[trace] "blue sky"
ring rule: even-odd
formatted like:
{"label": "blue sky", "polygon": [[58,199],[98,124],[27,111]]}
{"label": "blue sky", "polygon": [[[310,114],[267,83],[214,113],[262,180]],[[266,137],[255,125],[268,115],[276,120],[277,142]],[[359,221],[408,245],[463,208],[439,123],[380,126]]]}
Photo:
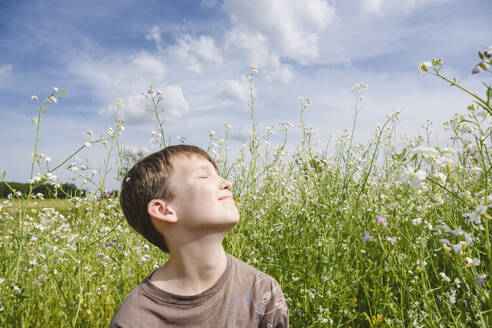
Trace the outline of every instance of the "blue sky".
{"label": "blue sky", "polygon": [[[351,126],[353,101],[352,85],[363,81],[369,85],[362,107],[357,133],[358,140],[367,141],[372,130],[395,108],[402,109],[401,122],[398,128],[401,134],[417,135],[423,131],[421,127],[428,119],[432,121],[440,142],[445,143],[446,137],[440,126],[456,112],[462,112],[471,99],[439,80],[417,73],[417,62],[435,57],[443,57],[446,73],[460,79],[465,86],[481,91],[481,80],[490,81],[490,74],[470,75],[477,58],[477,51],[490,45],[492,2],[485,0],[331,0],[251,0],[197,1],[175,1],[0,1],[0,171],[7,171],[7,180],[28,181],[35,131],[30,119],[37,114],[37,106],[30,98],[33,94],[46,97],[54,86],[67,89],[67,95],[56,104],[51,104],[42,120],[40,138],[43,152],[56,164],[87,140],[83,133],[90,129],[97,134],[104,133],[111,124],[108,114],[120,97],[126,101],[124,113],[128,124],[121,141],[128,147],[145,147],[150,151],[155,150],[149,142],[153,123],[140,94],[151,84],[164,91],[168,108],[168,134],[176,144],[178,136],[185,136],[187,142],[207,148],[209,131],[214,130],[219,137],[223,135],[225,121],[232,125],[232,153],[247,138],[249,126],[246,74],[251,66],[258,66],[259,74],[255,76],[257,89],[257,115],[261,134],[272,124],[280,137],[279,122],[288,121],[298,125],[299,111],[298,96],[311,97],[313,106],[305,113],[305,122],[316,130],[315,140],[324,142],[329,133],[336,135]],[[92,147],[78,156],[75,161],[97,168],[105,151],[100,147]],[[294,144],[300,132],[294,126],[289,137]],[[62,183],[70,175],[63,170],[58,174]]]}

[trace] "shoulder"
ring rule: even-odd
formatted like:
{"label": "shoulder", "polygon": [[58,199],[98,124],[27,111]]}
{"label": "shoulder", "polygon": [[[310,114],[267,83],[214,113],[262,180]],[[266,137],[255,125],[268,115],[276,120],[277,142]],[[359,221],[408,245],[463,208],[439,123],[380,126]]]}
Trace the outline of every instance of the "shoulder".
{"label": "shoulder", "polygon": [[236,269],[238,274],[242,274],[247,276],[251,278],[262,279],[262,278],[275,280],[274,278],[263,272],[248,264],[237,258],[232,255],[229,254],[227,255],[231,257],[233,265]]}
{"label": "shoulder", "polygon": [[133,318],[137,317],[136,315],[139,311],[138,305],[140,300],[142,296],[139,290],[139,286],[136,286],[127,296],[121,305],[111,321],[109,327],[111,328],[115,328],[130,327],[132,323]]}
{"label": "shoulder", "polygon": [[134,288],[127,296],[121,304],[110,323],[109,327],[112,328],[135,327],[141,327],[142,325],[141,319],[143,314],[148,306],[150,301],[149,296],[144,290],[143,286],[148,278],[148,277]]}
{"label": "shoulder", "polygon": [[[237,274],[238,280],[243,282],[250,286],[251,300],[254,306],[256,314],[266,328],[269,324],[274,324],[273,327],[288,327],[288,322],[289,312],[286,303],[285,298],[280,285],[276,279],[269,275],[234,257],[233,258],[234,265],[237,269]],[[259,327],[264,327],[261,323]]]}

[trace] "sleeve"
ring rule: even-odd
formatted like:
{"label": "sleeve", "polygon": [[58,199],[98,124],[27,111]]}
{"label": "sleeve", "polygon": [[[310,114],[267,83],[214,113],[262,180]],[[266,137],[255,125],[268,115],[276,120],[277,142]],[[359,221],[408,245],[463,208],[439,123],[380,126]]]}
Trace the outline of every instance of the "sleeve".
{"label": "sleeve", "polygon": [[259,328],[289,328],[289,312],[284,295],[279,284],[275,279],[271,278],[269,286],[264,291],[261,298],[261,302],[264,306],[264,314],[260,321]]}

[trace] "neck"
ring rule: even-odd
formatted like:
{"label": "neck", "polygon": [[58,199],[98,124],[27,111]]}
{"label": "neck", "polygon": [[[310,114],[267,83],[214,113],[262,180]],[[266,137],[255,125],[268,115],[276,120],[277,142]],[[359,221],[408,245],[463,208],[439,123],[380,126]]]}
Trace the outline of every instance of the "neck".
{"label": "neck", "polygon": [[227,258],[222,245],[223,236],[219,238],[212,236],[207,236],[182,245],[179,247],[169,247],[171,258],[154,275],[152,281],[157,287],[178,295],[195,295],[200,293],[211,287],[220,277],[224,273],[227,263]]}

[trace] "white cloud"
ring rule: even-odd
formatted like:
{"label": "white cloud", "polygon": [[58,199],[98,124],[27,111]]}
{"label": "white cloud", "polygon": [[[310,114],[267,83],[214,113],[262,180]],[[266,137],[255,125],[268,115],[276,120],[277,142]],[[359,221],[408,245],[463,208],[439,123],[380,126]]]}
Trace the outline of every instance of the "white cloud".
{"label": "white cloud", "polygon": [[158,80],[162,79],[165,75],[166,71],[165,67],[160,60],[144,51],[140,52],[140,53],[133,57],[131,62],[135,68],[135,71],[146,76],[152,80]]}
{"label": "white cloud", "polygon": [[163,90],[163,94],[165,99],[165,110],[166,108],[165,117],[172,121],[181,116],[190,110],[190,107],[186,99],[183,95],[181,87],[177,86],[168,86]]}
{"label": "white cloud", "polygon": [[272,51],[280,56],[292,59],[302,64],[308,64],[318,57],[318,42],[319,34],[332,20],[334,16],[334,9],[324,0],[308,0],[302,1],[288,0],[274,0],[270,1],[254,0],[250,1],[232,0],[225,0],[222,7],[229,15],[235,29],[253,39],[257,38],[259,33],[265,38]]}
{"label": "white cloud", "polygon": [[253,34],[234,28],[227,32],[225,36],[226,41],[224,47],[229,54],[230,57],[240,58],[241,61],[251,67],[251,66],[258,67],[265,79],[269,82],[289,83],[293,78],[293,73],[290,65],[282,63],[279,55],[270,51],[267,38],[260,32]]}
{"label": "white cloud", "polygon": [[192,72],[199,73],[203,72],[203,66],[209,63],[217,65],[222,64],[223,58],[219,50],[215,45],[215,41],[211,36],[202,35],[198,38],[194,38],[188,34],[183,34],[177,41],[176,45],[168,47],[165,51],[169,53],[173,57],[184,63],[187,70]]}
{"label": "white cloud", "polygon": [[2,64],[4,65],[0,66],[0,79],[2,79],[8,76],[9,76],[13,69],[13,66],[10,64]]}
{"label": "white cloud", "polygon": [[160,34],[160,30],[159,26],[156,25],[151,28],[146,36],[146,39],[149,40],[153,40],[155,43],[159,51],[161,51],[163,50],[162,45],[162,40]]}
{"label": "white cloud", "polygon": [[150,102],[141,95],[151,83],[155,89],[161,89],[164,97],[163,103],[165,110],[164,119],[171,121],[175,120],[190,110],[190,106],[182,91],[181,86],[171,85],[166,81],[166,68],[161,57],[152,55],[143,50],[135,55],[128,58],[114,57],[100,60],[90,57],[84,57],[76,59],[71,63],[70,68],[73,73],[88,82],[94,89],[98,98],[107,104],[97,113],[103,117],[110,120],[113,118],[112,113],[116,99],[120,97],[124,99],[126,105],[123,113],[129,124],[145,124],[154,120],[152,113],[146,109]]}
{"label": "white cloud", "polygon": [[407,15],[416,10],[448,2],[454,0],[402,0],[398,1],[384,0],[358,0],[359,4],[365,12],[375,14],[380,16],[395,15],[393,14],[402,15]]}
{"label": "white cloud", "polygon": [[223,90],[219,93],[219,97],[223,99],[228,100],[235,102],[247,102],[249,97],[248,92],[248,86],[246,82],[247,81],[229,80],[224,82]]}

